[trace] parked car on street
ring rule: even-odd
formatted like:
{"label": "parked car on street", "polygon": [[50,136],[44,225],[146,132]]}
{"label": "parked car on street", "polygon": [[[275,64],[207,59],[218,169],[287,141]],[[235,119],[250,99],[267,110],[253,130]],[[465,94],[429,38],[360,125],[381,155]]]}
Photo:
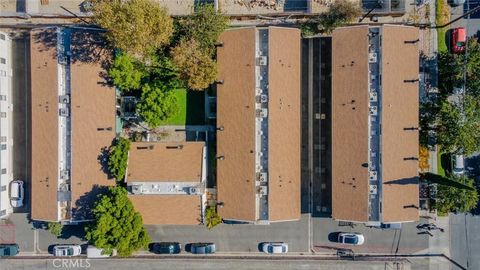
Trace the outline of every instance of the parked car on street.
{"label": "parked car on street", "polygon": [[357,245],[361,245],[363,244],[365,240],[363,235],[359,233],[340,233],[338,236],[338,242],[344,244]]}
{"label": "parked car on street", "polygon": [[18,254],[20,250],[18,244],[0,244],[0,257],[9,256],[14,256]]}
{"label": "parked car on street", "polygon": [[190,248],[191,253],[196,254],[210,254],[215,253],[216,249],[215,244],[213,243],[192,243],[191,246],[191,250]]}
{"label": "parked car on street", "polygon": [[10,203],[12,207],[21,207],[23,206],[24,194],[24,188],[23,181],[19,180],[15,180],[10,183]]}
{"label": "parked car on street", "polygon": [[80,245],[58,245],[53,248],[53,252],[54,256],[61,257],[66,257],[77,256],[81,254],[82,250]]}
{"label": "parked car on street", "polygon": [[451,49],[452,53],[461,53],[465,51],[466,41],[467,41],[466,34],[466,29],[463,27],[457,27],[459,28],[454,28],[451,33]]}
{"label": "parked car on street", "polygon": [[456,154],[457,155],[452,155],[451,160],[451,164],[452,174],[457,175],[459,176],[464,174],[465,172],[464,161],[464,157],[465,156]]}
{"label": "parked car on street", "polygon": [[288,244],[283,242],[266,242],[268,243],[263,243],[262,247],[262,251],[268,254],[276,254],[287,253],[288,251]]}
{"label": "parked car on street", "polygon": [[157,243],[153,243],[152,242],[150,251],[157,254],[177,254],[181,252],[181,244],[177,242],[159,242]]}

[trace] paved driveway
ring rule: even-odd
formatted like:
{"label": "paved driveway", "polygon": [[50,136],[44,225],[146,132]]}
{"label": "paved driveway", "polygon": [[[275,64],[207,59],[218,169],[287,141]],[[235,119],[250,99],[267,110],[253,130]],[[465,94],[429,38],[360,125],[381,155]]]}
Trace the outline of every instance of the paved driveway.
{"label": "paved driveway", "polygon": [[294,252],[309,252],[308,239],[308,215],[302,215],[301,221],[275,223],[268,225],[260,225],[238,224],[232,225],[222,224],[210,230],[203,226],[146,226],[153,241],[176,241],[184,244],[195,242],[212,242],[216,243],[218,251],[227,252],[258,252],[258,248],[259,243],[267,241],[282,241],[289,244],[289,251]]}

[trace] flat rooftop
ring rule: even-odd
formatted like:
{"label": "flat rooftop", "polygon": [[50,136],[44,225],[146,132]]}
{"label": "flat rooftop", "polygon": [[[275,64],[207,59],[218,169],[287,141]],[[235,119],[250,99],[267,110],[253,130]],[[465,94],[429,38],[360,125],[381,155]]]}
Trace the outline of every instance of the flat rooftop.
{"label": "flat rooftop", "polygon": [[129,197],[137,211],[141,213],[145,224],[182,225],[195,225],[201,222],[205,198],[206,164],[205,142],[179,142],[175,143],[153,142],[133,142],[130,147],[126,180],[128,189],[130,193]]}
{"label": "flat rooftop", "polygon": [[[273,27],[263,28],[250,27],[226,30],[219,39],[224,45],[217,50],[218,77],[224,83],[217,85],[217,129],[217,169],[217,200],[224,205],[218,210],[223,219],[253,222],[261,220],[272,221],[295,220],[300,218],[300,33],[298,29]],[[260,63],[264,58],[266,63]],[[261,173],[266,173],[265,179]]]}
{"label": "flat rooftop", "polygon": [[[386,25],[380,27],[358,26],[335,29],[332,38],[332,180],[333,203],[332,214],[335,219],[362,222],[406,222],[418,220],[418,108],[419,104],[418,91],[418,29],[413,27]],[[378,51],[372,42],[375,38],[379,39]]]}
{"label": "flat rooftop", "polygon": [[[100,187],[114,185],[116,181],[109,179],[99,159],[104,150],[110,146],[115,137],[115,90],[107,85],[102,75],[105,71],[101,64],[108,56],[102,48],[104,41],[96,33],[80,30],[69,30],[59,35],[56,28],[43,28],[31,31],[32,122],[32,219],[41,220],[88,220],[88,210]],[[62,201],[72,209],[71,213],[60,213],[58,201]],[[62,116],[59,103],[63,108],[68,104],[66,114]],[[65,51],[59,52],[59,36],[63,45]],[[57,192],[65,187],[61,185],[69,185],[67,192]],[[67,49],[71,55],[69,60],[64,59]],[[63,96],[68,96],[65,102]]]}
{"label": "flat rooftop", "polygon": [[147,142],[133,142],[129,153],[128,166],[126,181],[145,182],[200,182],[202,175],[202,168],[203,160],[202,155],[205,143],[201,142],[181,142],[169,143]]}

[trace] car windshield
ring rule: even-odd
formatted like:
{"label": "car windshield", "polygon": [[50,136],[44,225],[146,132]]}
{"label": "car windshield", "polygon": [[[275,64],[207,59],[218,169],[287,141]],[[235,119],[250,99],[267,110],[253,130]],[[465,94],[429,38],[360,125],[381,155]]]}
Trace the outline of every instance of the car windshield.
{"label": "car windshield", "polygon": [[344,242],[348,244],[356,244],[357,242],[356,237],[348,236],[344,238]]}
{"label": "car windshield", "polygon": [[456,46],[459,47],[463,47],[465,44],[465,42],[458,41],[457,43],[456,41]]}
{"label": "car windshield", "polygon": [[72,248],[68,248],[67,250],[66,248],[66,254],[69,256],[73,255],[73,249]]}

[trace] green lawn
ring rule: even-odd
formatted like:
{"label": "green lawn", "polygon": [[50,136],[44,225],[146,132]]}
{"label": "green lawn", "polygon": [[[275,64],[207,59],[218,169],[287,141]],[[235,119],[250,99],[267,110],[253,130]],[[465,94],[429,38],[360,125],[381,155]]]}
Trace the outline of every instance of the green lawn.
{"label": "green lawn", "polygon": [[172,117],[163,123],[161,125],[204,125],[204,91],[175,90],[175,94],[177,98],[178,102],[178,112]]}
{"label": "green lawn", "polygon": [[[447,23],[449,20],[449,15],[450,13],[449,8],[445,0],[437,0],[436,3],[436,25],[441,25]],[[438,28],[437,31],[438,51],[441,52],[447,52],[448,48],[446,42],[446,33],[447,29],[443,28]]]}

